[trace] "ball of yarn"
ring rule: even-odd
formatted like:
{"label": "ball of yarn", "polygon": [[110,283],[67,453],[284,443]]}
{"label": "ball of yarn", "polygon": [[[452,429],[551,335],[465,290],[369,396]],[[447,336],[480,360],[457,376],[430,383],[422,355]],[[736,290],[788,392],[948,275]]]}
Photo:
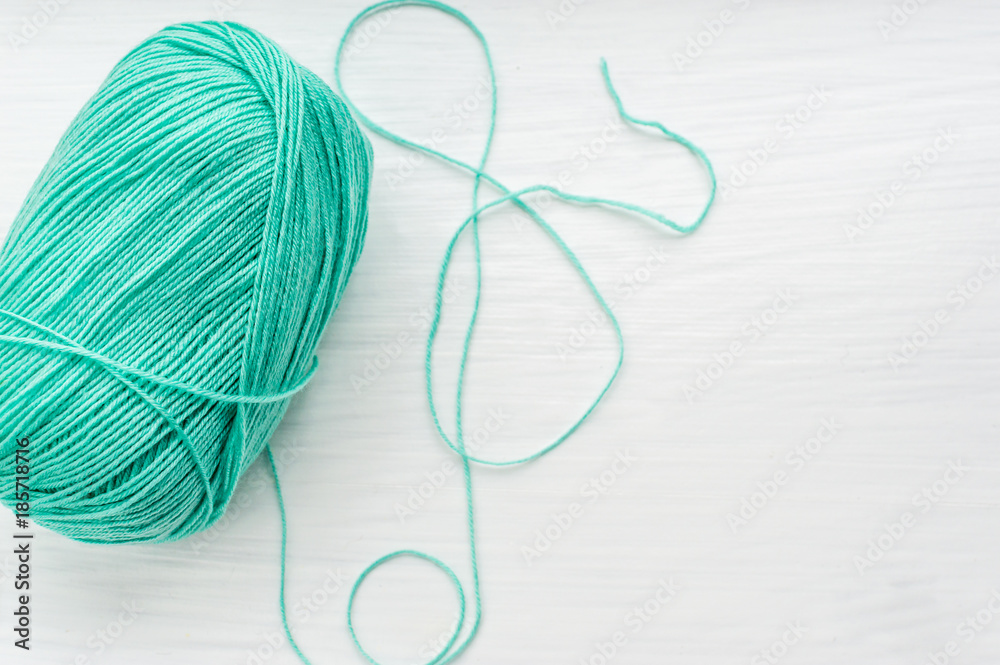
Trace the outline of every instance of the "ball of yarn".
{"label": "ball of yarn", "polygon": [[366,226],[372,150],[342,101],[318,78],[263,35],[234,23],[206,22],[169,26],[129,52],[75,118],[31,190],[0,252],[0,500],[16,507],[15,448],[28,450],[31,519],[80,542],[114,543],[176,540],[208,527],[223,514],[241,474],[263,450],[293,395],[315,370],[317,345],[361,252]]}

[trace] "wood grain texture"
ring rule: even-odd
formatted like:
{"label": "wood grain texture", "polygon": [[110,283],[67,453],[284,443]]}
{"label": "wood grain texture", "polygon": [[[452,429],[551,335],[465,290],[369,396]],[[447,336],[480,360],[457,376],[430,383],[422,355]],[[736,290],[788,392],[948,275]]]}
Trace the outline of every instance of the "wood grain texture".
{"label": "wood grain texture", "polygon": [[[579,663],[623,631],[613,663],[764,663],[763,649],[780,663],[922,663],[954,642],[948,661],[972,665],[1000,660],[1000,622],[988,607],[1000,586],[998,403],[1000,282],[992,266],[999,249],[1000,7],[984,1],[926,2],[885,36],[878,22],[893,20],[893,3],[587,1],[564,17],[556,0],[500,2],[458,2],[491,41],[499,83],[499,122],[488,170],[512,188],[564,178],[568,191],[634,200],[686,222],[707,193],[696,162],[677,147],[633,129],[619,132],[593,160],[583,153],[615,117],[596,64],[605,55],[626,106],[638,117],[656,119],[704,147],[730,191],[695,235],[683,239],[625,216],[552,204],[541,207],[611,296],[626,338],[626,366],[604,403],[566,445],[532,466],[475,472],[486,623],[462,663]],[[275,437],[290,518],[289,598],[299,643],[316,664],[361,662],[344,628],[348,585],[372,559],[399,547],[424,548],[469,574],[458,474],[402,521],[396,506],[451,459],[434,433],[423,393],[424,316],[444,245],[470,207],[471,180],[430,160],[407,170],[408,153],[375,137],[375,180],[366,252],[321,348],[321,369]],[[288,645],[267,646],[281,632],[276,601],[279,522],[271,483],[259,462],[242,484],[227,520],[206,535],[166,546],[102,548],[39,532],[34,561],[34,649],[27,657],[11,647],[12,582],[5,567],[0,587],[0,663],[296,663]],[[615,349],[608,325],[587,326],[592,302],[545,237],[502,210],[485,222],[486,287],[469,379],[467,428],[484,426],[490,410],[502,409],[506,422],[482,444],[484,456],[504,457],[533,449],[570,423],[610,371]],[[59,136],[114,63],[141,39],[170,22],[219,18],[221,2],[69,0],[19,49],[9,41],[46,2],[4,0],[0,15],[0,230],[5,232]],[[441,149],[471,161],[482,147],[484,109],[460,119],[454,107],[474,97],[484,63],[471,37],[445,17],[417,9],[394,15],[345,65],[345,80],[357,103],[386,125],[419,139],[443,135]],[[359,602],[359,629],[376,654],[402,663],[420,659],[455,616],[453,592],[427,567],[402,563],[380,572]],[[364,2],[245,0],[220,14],[262,30],[329,82],[336,39]],[[467,250],[456,270],[442,347],[440,392],[445,402],[472,283]],[[583,515],[529,566],[522,550],[575,502]],[[401,350],[369,385],[360,385],[367,363],[402,338]],[[662,580],[677,588],[660,611],[638,620],[634,610],[655,597]],[[888,527],[901,535],[871,567],[857,568]],[[858,214],[892,195],[884,213],[859,232]],[[894,368],[888,360],[907,341],[921,343],[915,357]],[[679,67],[677,57],[711,27],[701,52]],[[745,524],[730,526],[744,499],[761,505]],[[615,481],[594,499],[584,485],[611,473]],[[811,442],[827,419],[837,430],[820,448]],[[619,450],[636,461],[610,473]],[[700,371],[715,377],[690,399]],[[124,604],[138,617],[118,631]],[[754,497],[777,478],[773,497]]]}

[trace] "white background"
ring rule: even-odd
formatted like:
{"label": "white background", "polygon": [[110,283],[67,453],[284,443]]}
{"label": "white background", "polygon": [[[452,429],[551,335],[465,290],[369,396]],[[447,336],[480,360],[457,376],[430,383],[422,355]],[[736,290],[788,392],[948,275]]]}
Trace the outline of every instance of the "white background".
{"label": "white background", "polygon": [[[620,630],[627,636],[611,663],[752,663],[765,649],[783,663],[923,663],[953,640],[951,663],[995,663],[1000,657],[1000,617],[970,632],[965,617],[992,619],[991,596],[1000,586],[998,403],[1000,279],[976,283],[977,270],[998,253],[1000,10],[984,2],[928,2],[887,33],[894,6],[886,2],[587,2],[581,5],[498,1],[459,4],[487,35],[495,58],[500,96],[497,138],[487,169],[511,188],[550,181],[569,170],[568,191],[626,199],[689,222],[707,195],[704,173],[683,149],[641,131],[625,130],[593,161],[578,156],[616,115],[597,68],[605,55],[627,109],[639,117],[659,120],[705,148],[725,184],[739,167],[755,172],[716,206],[699,232],[685,238],[621,214],[554,204],[543,209],[615,304],[627,342],[624,371],[593,417],[564,446],[532,465],[474,472],[486,619],[462,663],[579,663]],[[451,457],[433,431],[424,393],[421,310],[430,304],[437,267],[449,235],[469,211],[469,177],[428,160],[392,187],[388,177],[410,153],[375,137],[375,174],[366,251],[320,349],[321,370],[280,427],[273,445],[291,461],[281,469],[290,521],[289,600],[315,595],[322,603],[291,618],[299,643],[315,663],[362,663],[347,635],[344,616],[350,582],[375,557],[405,546],[431,551],[469,580],[461,484],[457,474],[404,521],[396,508]],[[0,663],[213,663],[297,663],[288,646],[268,647],[280,626],[277,603],[279,524],[273,489],[259,462],[237,492],[242,502],[213,533],[166,546],[86,547],[51,533],[39,532],[33,562],[34,648],[26,659],[11,646],[11,579],[0,580]],[[559,348],[586,322],[593,303],[550,243],[534,228],[518,230],[506,209],[483,220],[487,286],[468,379],[467,429],[474,430],[498,407],[509,419],[482,449],[495,460],[535,449],[562,431],[591,399],[613,364],[615,345],[608,325],[590,330],[580,350],[561,358]],[[8,41],[45,2],[4,0],[0,15],[0,229],[5,232],[58,138],[116,61],[142,39],[170,22],[219,18],[219,2],[70,0],[18,50]],[[411,8],[394,16],[344,67],[353,99],[373,117],[417,140],[444,128],[443,151],[475,160],[486,128],[483,109],[453,128],[445,113],[474,94],[485,63],[470,34],[445,15]],[[413,663],[455,616],[455,596],[436,571],[414,562],[381,569],[358,602],[358,628],[376,656]],[[335,43],[363,2],[247,0],[221,13],[262,31],[330,83]],[[529,566],[522,550],[574,502],[583,504],[582,516]],[[788,481],[735,531],[727,518],[780,470]],[[580,488],[610,468],[618,450],[638,459],[594,502]],[[402,332],[411,340],[370,385],[351,383]],[[909,512],[911,525],[877,562],[859,572],[858,560]],[[837,434],[803,465],[788,462],[825,420],[836,422]],[[631,611],[653,597],[662,579],[677,592],[638,632]],[[859,211],[883,200],[895,180],[904,187],[876,221],[849,237]],[[456,267],[457,298],[445,316],[455,325],[472,295],[467,260]],[[454,365],[458,326],[448,326],[441,341],[441,377]],[[913,337],[922,346],[911,360],[894,368],[887,359]],[[720,375],[712,360],[739,340],[743,353]],[[684,395],[701,370],[718,378],[692,401]],[[767,310],[783,289],[794,304],[776,317]],[[704,48],[679,67],[677,58],[700,33]],[[323,584],[339,571],[346,584],[324,599]],[[946,319],[929,338],[919,331],[941,309]],[[706,29],[725,9],[730,22],[714,37]],[[778,124],[797,110],[804,120],[790,133]],[[967,467],[952,485],[944,481],[951,461]],[[803,111],[815,88],[829,92],[828,100]],[[747,333],[761,317],[772,322],[758,339]],[[767,146],[773,150],[756,170],[747,161]],[[123,604],[139,615],[119,632]],[[935,481],[941,497],[913,503]],[[934,163],[915,171],[911,157],[925,153]],[[643,273],[653,249],[666,258]],[[982,286],[970,300],[954,290]],[[628,277],[646,280],[629,292]]]}

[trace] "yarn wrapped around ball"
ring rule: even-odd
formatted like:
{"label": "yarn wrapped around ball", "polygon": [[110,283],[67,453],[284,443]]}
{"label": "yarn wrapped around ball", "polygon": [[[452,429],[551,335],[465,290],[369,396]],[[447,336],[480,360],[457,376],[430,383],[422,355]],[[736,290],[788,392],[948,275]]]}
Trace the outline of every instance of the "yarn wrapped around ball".
{"label": "yarn wrapped around ball", "polygon": [[[171,542],[207,528],[223,514],[242,473],[264,450],[290,401],[316,371],[316,348],[361,253],[365,234],[372,156],[370,144],[330,87],[262,34],[233,22],[204,22],[168,26],[129,52],[74,119],[30,191],[0,251],[0,500],[16,511],[20,477],[30,489],[30,519],[75,540],[97,543]],[[18,449],[28,462],[18,473]]]}

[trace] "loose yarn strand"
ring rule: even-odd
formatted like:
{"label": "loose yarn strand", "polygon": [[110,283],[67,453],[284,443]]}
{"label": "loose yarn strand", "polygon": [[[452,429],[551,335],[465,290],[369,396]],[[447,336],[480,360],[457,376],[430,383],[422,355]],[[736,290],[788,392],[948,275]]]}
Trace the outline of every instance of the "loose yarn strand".
{"label": "loose yarn strand", "polygon": [[286,567],[284,563],[287,556],[287,521],[286,510],[280,484],[277,480],[278,476],[277,467],[271,447],[268,445],[265,449],[270,470],[276,481],[275,486],[276,497],[280,515],[281,527],[281,539],[280,556],[282,563],[280,570],[280,611],[283,628],[290,644],[294,651],[306,665],[312,665],[310,661],[301,650],[293,636],[289,627],[286,606]]}
{"label": "loose yarn strand", "polygon": [[[627,112],[611,79],[606,60],[600,59],[600,70],[608,92],[620,116],[629,124],[654,129],[691,152],[705,168],[711,186],[707,201],[693,222],[682,225],[653,210],[625,201],[571,194],[547,185],[536,185],[512,191],[486,172],[485,168],[495,131],[497,102],[494,65],[485,37],[472,21],[460,11],[435,0],[387,0],[366,8],[350,22],[339,44],[334,65],[335,80],[343,100],[357,118],[374,133],[402,146],[430,155],[473,176],[472,211],[454,232],[447,246],[439,270],[424,363],[427,398],[436,430],[443,441],[462,461],[474,609],[472,621],[466,626],[466,590],[456,573],[440,559],[421,551],[406,549],[392,552],[377,559],[362,571],[352,587],[348,601],[347,620],[350,635],[357,649],[371,665],[381,665],[360,642],[354,627],[354,602],[365,580],[380,566],[399,557],[413,557],[427,561],[443,571],[453,585],[459,598],[459,617],[447,643],[425,665],[444,665],[463,653],[477,634],[482,618],[482,596],[476,542],[476,528],[471,463],[497,467],[522,464],[537,459],[560,445],[591,415],[611,387],[621,368],[624,356],[624,338],[617,318],[578,257],[559,234],[526,200],[530,195],[546,192],[572,205],[599,206],[619,210],[646,218],[681,234],[690,234],[702,224],[714,202],[718,183],[710,160],[701,148],[657,122],[639,119]],[[509,460],[488,460],[469,454],[465,445],[462,411],[466,370],[480,307],[482,284],[482,259],[479,231],[480,216],[484,213],[508,202],[520,208],[546,233],[571,264],[613,326],[618,348],[616,363],[609,377],[596,396],[567,430],[532,454]],[[486,59],[490,84],[490,115],[485,145],[477,165],[472,165],[391,132],[371,119],[354,104],[344,88],[341,77],[342,58],[349,37],[361,21],[377,13],[401,6],[415,6],[433,9],[454,17],[468,28],[481,44]],[[462,342],[455,395],[455,434],[453,440],[445,431],[435,403],[433,387],[433,353],[443,309],[445,283],[459,237],[471,226],[475,266],[475,286],[473,304]],[[480,186],[486,182],[500,193],[499,197],[483,204],[478,201]],[[286,527],[282,524],[282,600],[283,604]],[[285,621],[286,632],[291,642],[291,634]]]}

